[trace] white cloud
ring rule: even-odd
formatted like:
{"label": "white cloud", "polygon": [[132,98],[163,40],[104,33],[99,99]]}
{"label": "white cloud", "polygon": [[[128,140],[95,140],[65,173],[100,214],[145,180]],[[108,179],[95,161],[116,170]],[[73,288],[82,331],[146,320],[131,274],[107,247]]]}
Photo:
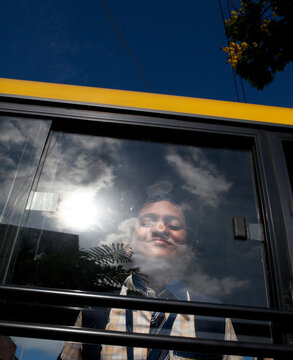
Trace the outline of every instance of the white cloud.
{"label": "white cloud", "polygon": [[196,273],[188,277],[188,283],[193,285],[192,286],[197,292],[212,296],[223,296],[232,294],[236,290],[243,288],[249,287],[249,280],[239,280],[231,276],[220,279],[215,277],[211,277],[205,274],[201,273]]}
{"label": "white cloud", "polygon": [[136,219],[135,217],[134,217],[123,220],[118,226],[118,232],[109,234],[106,238],[104,243],[102,244],[106,244],[110,245],[114,243],[124,243],[129,245],[132,246],[132,234]]}
{"label": "white cloud", "polygon": [[[72,153],[72,151],[68,151],[62,154],[61,159],[59,154],[51,156],[46,159],[46,164],[43,170],[40,186],[48,191],[50,191],[54,186],[54,191],[64,192],[76,190],[81,186],[83,187],[88,186],[95,188],[98,193],[103,187],[111,186],[114,178],[113,171],[113,166],[99,157],[97,154],[90,154],[83,152]],[[54,176],[55,169],[58,169],[58,173]]]}
{"label": "white cloud", "polygon": [[0,119],[0,164],[1,162],[0,175],[1,190],[0,199],[0,215],[1,221],[8,222],[16,225],[24,208],[24,203],[33,178],[37,163],[47,134],[48,124],[42,121],[27,120],[25,121],[17,119],[4,117]]}
{"label": "white cloud", "polygon": [[24,201],[26,200],[33,176],[34,172],[34,164],[29,164],[25,167],[20,166],[17,170],[15,164],[15,167],[7,168],[3,167],[0,171],[1,192],[0,195],[0,219],[5,222],[9,221],[9,223],[15,225],[19,223],[14,219],[18,219],[24,209],[25,205]]}
{"label": "white cloud", "polygon": [[[18,144],[22,144],[24,141],[24,136],[21,130],[21,122],[15,119],[7,121],[3,120],[5,121],[1,121],[0,126],[0,140],[1,144],[6,146]],[[26,130],[25,133],[27,132]]]}
{"label": "white cloud", "polygon": [[90,150],[96,150],[100,148],[104,147],[108,149],[108,151],[116,151],[121,146],[122,142],[122,141],[117,139],[104,137],[87,136],[75,135],[70,135],[70,140],[77,146],[78,146],[83,149]]}
{"label": "white cloud", "polygon": [[[75,230],[86,229],[87,219],[92,218],[91,225],[87,230],[102,229],[102,219],[105,214],[102,214],[101,208],[106,206],[98,198],[102,189],[108,188],[112,188],[115,179],[114,170],[116,151],[120,145],[120,141],[114,139],[100,138],[89,136],[81,136],[69,134],[65,134],[63,139],[59,139],[60,134],[56,134],[56,138],[52,140],[52,151],[49,150],[50,155],[46,161],[39,184],[38,190],[48,192],[59,193],[59,205],[55,213],[46,213],[45,216],[53,221],[58,230],[66,231],[66,229]],[[75,208],[70,212],[74,214],[71,221],[68,217],[64,223],[64,216],[60,216],[65,204],[71,198],[70,204]],[[85,206],[85,202],[81,198],[82,194],[91,196],[88,208],[84,212],[77,201],[73,204],[73,198],[79,199],[79,202]],[[94,213],[89,213],[91,208],[95,208],[98,216],[94,219]],[[73,220],[77,215],[81,218]],[[83,224],[80,222],[83,217]],[[85,200],[89,197],[85,195]]]}
{"label": "white cloud", "polygon": [[194,148],[189,148],[188,153],[188,157],[182,157],[179,153],[172,149],[166,156],[167,162],[174,167],[185,183],[183,188],[198,196],[207,204],[215,208],[219,203],[222,195],[226,193],[230,190],[232,183],[229,183],[224,176],[220,174],[214,164],[213,164],[207,160],[202,150]]}

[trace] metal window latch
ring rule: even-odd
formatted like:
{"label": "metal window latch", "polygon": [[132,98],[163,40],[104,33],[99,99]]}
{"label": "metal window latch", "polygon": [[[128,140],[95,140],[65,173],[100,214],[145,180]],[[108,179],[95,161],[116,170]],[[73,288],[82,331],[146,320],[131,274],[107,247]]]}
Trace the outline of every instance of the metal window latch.
{"label": "metal window latch", "polygon": [[248,234],[248,238],[249,240],[253,240],[262,242],[263,240],[263,229],[261,224],[259,223],[256,223],[252,224],[248,224],[247,228]]}
{"label": "metal window latch", "polygon": [[236,240],[248,240],[263,241],[263,238],[262,225],[258,223],[251,224],[247,224],[246,221],[245,217],[240,217],[234,216],[236,217],[232,217],[232,222],[234,238]]}
{"label": "metal window latch", "polygon": [[248,236],[247,237],[247,232],[246,221],[244,217],[239,217],[236,216],[232,217],[232,222],[234,238],[236,240],[247,240]]}

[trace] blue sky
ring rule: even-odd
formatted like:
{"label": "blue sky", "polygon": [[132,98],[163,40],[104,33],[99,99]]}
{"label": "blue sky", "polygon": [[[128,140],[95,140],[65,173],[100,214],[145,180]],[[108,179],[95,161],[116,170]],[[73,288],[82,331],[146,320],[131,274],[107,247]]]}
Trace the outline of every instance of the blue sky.
{"label": "blue sky", "polygon": [[[147,87],[114,28],[99,0],[12,0],[0,2],[0,77],[109,88],[139,91],[148,91]],[[186,0],[182,1],[150,0],[103,0],[154,93],[160,93],[232,101],[237,101],[232,72],[226,62],[226,55],[220,48],[227,45],[218,0]],[[293,66],[291,63],[283,73],[277,74],[275,81],[261,92],[251,88],[247,82],[243,81],[247,102],[259,104],[292,107],[293,80]],[[239,78],[237,80],[240,100],[244,101]],[[228,17],[227,1],[222,0],[224,14]],[[233,9],[240,1],[230,0],[230,8]]]}
{"label": "blue sky", "polygon": [[56,360],[58,356],[62,349],[63,343],[64,342],[58,341],[45,340],[24,338],[12,337],[13,340],[17,346],[16,355],[19,360]]}

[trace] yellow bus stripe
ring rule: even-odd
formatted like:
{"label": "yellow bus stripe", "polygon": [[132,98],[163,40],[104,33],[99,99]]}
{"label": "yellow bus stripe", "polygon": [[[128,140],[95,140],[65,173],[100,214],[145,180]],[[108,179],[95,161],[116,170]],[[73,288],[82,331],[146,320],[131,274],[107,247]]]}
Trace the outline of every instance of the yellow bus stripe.
{"label": "yellow bus stripe", "polygon": [[193,98],[178,96],[145,93],[139,92],[79,86],[8,79],[0,78],[0,94],[23,96],[45,99],[52,99],[68,101],[73,101],[130,108],[169,112],[185,114],[192,114],[202,116],[244,120],[287,125],[293,125],[293,109],[287,108],[257,105],[215,100]]}

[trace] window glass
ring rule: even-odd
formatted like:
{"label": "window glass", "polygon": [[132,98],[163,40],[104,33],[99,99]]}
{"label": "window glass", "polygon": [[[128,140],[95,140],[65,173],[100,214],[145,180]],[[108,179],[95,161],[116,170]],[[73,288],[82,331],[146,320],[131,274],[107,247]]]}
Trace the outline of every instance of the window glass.
{"label": "window glass", "polygon": [[[288,283],[292,277],[293,261],[293,240],[292,242],[293,224],[292,218],[293,210],[293,169],[292,158],[293,144],[292,140],[285,140],[287,141],[282,141],[282,145],[285,157],[285,162],[283,162],[283,158],[281,156],[280,162],[278,158],[276,161],[278,167],[276,171],[278,178],[279,185],[281,197],[282,197],[284,222],[284,231],[286,231],[287,243],[285,250],[286,251],[285,255],[288,259],[290,261],[290,265],[288,267],[290,274],[288,274]],[[290,294],[285,297],[287,305],[291,307],[292,297],[289,290],[286,293]],[[290,289],[290,284],[286,286]]]}
{"label": "window glass", "polygon": [[[47,360],[56,360],[65,342],[62,341],[39,339],[15,337],[2,336],[0,339],[0,354],[5,360],[5,356],[14,354],[18,360],[40,360],[38,359]],[[219,359],[223,358],[229,360],[250,360],[265,359],[249,356],[237,357],[231,356],[223,357],[219,355],[212,354],[213,357],[205,357],[208,355],[203,355],[203,358],[208,359]],[[83,349],[84,353],[87,352],[90,354],[90,350],[94,345],[75,343],[70,343],[75,349],[77,353]],[[146,358],[145,355],[150,350],[141,348],[133,348],[135,359]],[[171,351],[171,358],[186,360],[189,352],[177,351]],[[119,354],[121,357],[121,347],[115,346],[111,346],[114,352],[120,352]],[[167,353],[169,350],[162,350]],[[78,354],[77,356],[73,359],[78,359]],[[270,359],[266,358],[266,360],[274,360]],[[106,346],[103,344],[102,348]]]}
{"label": "window glass", "polygon": [[[19,233],[15,259],[10,268],[8,282],[15,284],[121,293],[125,295],[161,296],[189,300],[261,306],[267,306],[266,286],[262,248],[263,240],[256,198],[250,149],[188,146],[147,141],[141,141],[53,132],[42,159],[40,170],[27,204],[22,229]],[[232,223],[234,217],[234,233]]]}
{"label": "window glass", "polygon": [[[16,337],[0,336],[0,354],[1,358],[6,359],[15,359],[12,355],[16,356],[16,359],[23,360],[41,360],[56,360],[63,346],[64,342],[62,341],[57,341],[40,339],[26,338]],[[7,357],[9,353],[10,357]]]}
{"label": "window glass", "polygon": [[288,173],[290,181],[291,187],[293,190],[293,168],[291,159],[292,153],[293,148],[292,141],[284,141],[283,144],[284,151],[286,162]]}
{"label": "window glass", "polygon": [[0,199],[0,279],[2,280],[5,276],[5,271],[10,258],[10,254],[14,247],[14,240],[18,230],[24,211],[35,174],[49,130],[50,122],[39,120],[21,119],[10,117],[0,116],[0,182],[1,186]]}

